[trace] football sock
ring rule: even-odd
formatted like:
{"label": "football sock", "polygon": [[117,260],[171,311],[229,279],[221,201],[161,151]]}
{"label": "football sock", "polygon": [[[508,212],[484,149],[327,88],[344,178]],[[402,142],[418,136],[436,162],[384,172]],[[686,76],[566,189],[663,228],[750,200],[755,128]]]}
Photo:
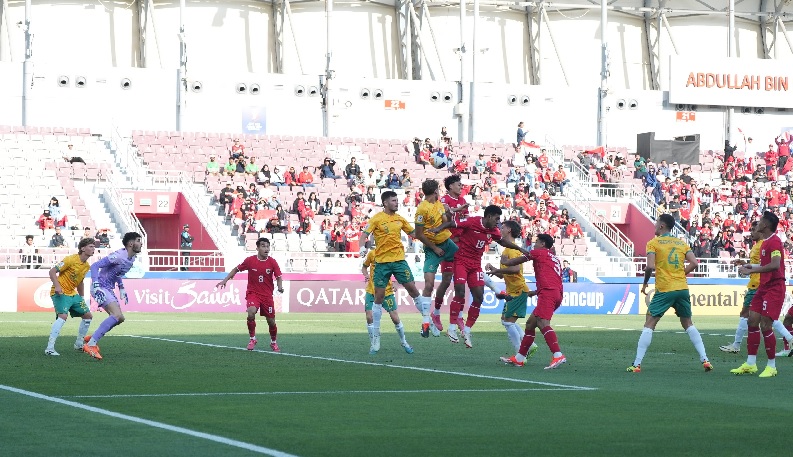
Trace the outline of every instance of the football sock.
{"label": "football sock", "polygon": [[761,338],[760,328],[757,326],[748,326],[747,351],[750,358],[754,360],[746,362],[751,365],[756,364],[756,356],[758,352]]}
{"label": "football sock", "polygon": [[431,297],[420,296],[416,299],[420,301],[421,310],[420,311],[423,317],[423,323],[430,323],[430,314],[429,316],[431,305],[432,305],[432,301]]}
{"label": "football sock", "polygon": [[438,295],[436,291],[436,296],[434,300],[434,306],[436,314],[440,314],[440,311],[439,311],[443,304],[444,298],[442,295]]}
{"label": "football sock", "polygon": [[642,362],[644,356],[652,341],[653,329],[645,327],[643,329],[637,345],[637,352],[635,360],[633,364],[635,366],[639,366]]}
{"label": "football sock", "polygon": [[685,330],[698,353],[700,358],[701,363],[708,360],[706,352],[702,338],[700,333],[693,324]]}
{"label": "football sock", "polygon": [[402,344],[407,344],[406,338],[405,337],[405,333],[403,324],[400,322],[400,323],[395,325],[395,328],[399,336],[400,340]]}
{"label": "football sock", "polygon": [[256,321],[254,320],[249,320],[251,319],[247,320],[247,326],[249,333],[250,338],[255,338],[256,336]]}
{"label": "football sock", "polygon": [[414,305],[420,314],[424,315],[422,300],[424,298],[420,295],[417,297],[413,298],[414,304]]}
{"label": "football sock", "polygon": [[458,298],[453,298],[450,304],[450,326],[454,326],[454,328],[457,328],[457,323],[459,315],[462,309],[461,303],[456,299]]}
{"label": "football sock", "polygon": [[767,366],[771,368],[776,368],[775,363],[775,358],[773,359],[769,359],[767,363]]}
{"label": "football sock", "polygon": [[375,329],[379,329],[382,316],[382,310],[383,312],[382,304],[375,304],[374,303],[372,312],[373,318],[373,325]]}
{"label": "football sock", "polygon": [[775,359],[776,349],[776,337],[772,329],[769,329],[762,335],[764,340],[766,352],[769,361],[770,361]]}
{"label": "football sock", "polygon": [[82,319],[79,325],[78,329],[78,333],[77,342],[81,344],[82,344],[84,338],[87,333],[89,328],[92,321],[92,319]]}
{"label": "football sock", "polygon": [[111,315],[106,318],[100,325],[94,333],[88,344],[90,346],[95,346],[103,336],[115,326],[118,325],[118,321],[115,317]]}
{"label": "football sock", "polygon": [[527,355],[530,347],[534,342],[535,338],[535,330],[526,330],[522,339],[519,347],[518,354],[516,354],[516,360],[520,362],[525,361]]}
{"label": "football sock", "polygon": [[367,324],[367,330],[369,335],[370,341],[372,340],[375,334],[375,329],[373,324]]}
{"label": "football sock", "polygon": [[487,287],[495,293],[497,293],[501,291],[497,289],[497,286],[493,279],[490,275],[485,274],[484,277],[484,283],[486,287]]}
{"label": "football sock", "polygon": [[515,349],[516,353],[519,349],[521,340],[520,330],[515,323],[510,322],[506,321],[502,321],[502,324],[507,332],[507,336],[511,344]]}
{"label": "football sock", "polygon": [[476,302],[472,302],[469,309],[465,325],[467,329],[472,328],[476,322],[480,314],[481,303]]}
{"label": "football sock", "polygon": [[268,327],[269,333],[271,338],[271,342],[276,342],[277,338],[277,331],[278,333],[277,325],[273,325]]}
{"label": "football sock", "polygon": [[779,321],[775,320],[772,325],[774,330],[781,335],[786,343],[793,340],[793,336],[789,330]]}
{"label": "football sock", "polygon": [[52,325],[47,348],[53,348],[56,340],[62,328],[66,321],[58,317]]}
{"label": "football sock", "polygon": [[741,346],[743,338],[746,334],[748,329],[748,319],[744,317],[741,317],[738,324],[735,335],[734,346],[738,347]]}
{"label": "football sock", "polygon": [[541,329],[541,333],[542,333],[551,352],[554,353],[554,357],[558,357],[561,353],[559,345],[557,336],[551,325]]}
{"label": "football sock", "polygon": [[[793,325],[784,325],[784,327],[789,333],[793,334]],[[786,350],[790,349],[790,346],[791,340],[785,340],[784,343],[784,349]]]}

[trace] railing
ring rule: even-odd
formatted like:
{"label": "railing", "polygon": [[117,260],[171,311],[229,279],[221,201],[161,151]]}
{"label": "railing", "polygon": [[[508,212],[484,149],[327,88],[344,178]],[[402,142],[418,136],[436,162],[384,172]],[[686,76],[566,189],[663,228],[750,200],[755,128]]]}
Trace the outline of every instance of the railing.
{"label": "railing", "polygon": [[634,256],[634,245],[632,241],[612,224],[606,220],[588,200],[589,200],[580,189],[571,186],[567,188],[569,197],[567,200],[578,212],[598,229],[613,246],[623,254],[629,257]]}
{"label": "railing", "polygon": [[121,192],[114,186],[109,184],[104,190],[104,195],[110,204],[109,210],[114,217],[122,223],[122,232],[134,231],[141,234],[144,250],[148,245],[146,232],[137,216],[132,211],[132,202],[125,202]]}
{"label": "railing", "polygon": [[213,272],[225,272],[225,258],[222,251],[196,250],[154,249],[148,251],[146,254],[149,266],[149,271],[190,271]]}
{"label": "railing", "polygon": [[230,228],[219,222],[217,210],[215,206],[206,204],[203,200],[207,197],[206,193],[202,193],[192,181],[184,180],[182,187],[182,192],[185,198],[203,225],[208,234],[215,244],[220,250],[225,251],[229,249],[229,244],[232,240]]}

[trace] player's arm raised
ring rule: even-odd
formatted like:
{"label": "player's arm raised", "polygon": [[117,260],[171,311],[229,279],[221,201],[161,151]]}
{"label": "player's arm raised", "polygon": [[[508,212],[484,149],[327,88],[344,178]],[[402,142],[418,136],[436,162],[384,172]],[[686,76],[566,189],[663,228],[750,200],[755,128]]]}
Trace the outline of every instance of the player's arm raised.
{"label": "player's arm raised", "polygon": [[645,269],[644,279],[641,292],[646,294],[646,288],[649,282],[650,277],[652,276],[655,270],[655,252],[647,252],[647,261]]}
{"label": "player's arm raised", "polygon": [[684,271],[686,275],[688,275],[697,269],[699,264],[693,251],[689,250],[685,256],[685,260],[688,261]]}
{"label": "player's arm raised", "polygon": [[[523,256],[516,257],[507,259],[506,260],[502,254],[501,264],[507,267],[511,267],[515,266],[522,264],[531,260],[531,256],[528,251],[525,251]],[[523,249],[518,249],[523,252]],[[512,242],[511,244],[515,245]]]}
{"label": "player's arm raised", "polygon": [[[221,289],[225,288],[227,281],[231,280],[235,275],[239,272],[238,267],[234,267],[227,275],[223,280],[218,283],[214,286]],[[279,276],[278,280],[279,282],[279,289],[280,287],[280,282],[281,280]]]}
{"label": "player's arm raised", "polygon": [[524,255],[528,255],[529,251],[523,248],[512,242],[504,240],[503,238],[496,240],[495,242],[503,247],[513,249],[518,251],[524,254]]}

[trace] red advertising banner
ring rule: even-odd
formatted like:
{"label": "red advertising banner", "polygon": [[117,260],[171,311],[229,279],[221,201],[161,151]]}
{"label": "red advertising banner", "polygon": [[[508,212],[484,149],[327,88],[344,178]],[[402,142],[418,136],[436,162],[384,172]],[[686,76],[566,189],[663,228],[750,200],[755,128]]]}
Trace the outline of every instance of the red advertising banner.
{"label": "red advertising banner", "polygon": [[54,307],[50,295],[50,290],[52,283],[48,276],[38,278],[17,278],[17,311],[22,312],[54,312]]}

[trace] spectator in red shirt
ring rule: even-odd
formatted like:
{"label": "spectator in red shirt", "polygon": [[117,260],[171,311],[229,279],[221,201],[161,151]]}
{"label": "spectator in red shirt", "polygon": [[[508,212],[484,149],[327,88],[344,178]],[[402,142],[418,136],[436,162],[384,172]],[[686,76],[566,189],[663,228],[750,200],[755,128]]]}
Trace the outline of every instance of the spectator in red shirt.
{"label": "spectator in red shirt", "polygon": [[583,237],[583,231],[579,223],[577,223],[576,218],[572,218],[566,229],[566,234],[568,238],[576,239]]}
{"label": "spectator in red shirt", "polygon": [[241,157],[245,157],[245,147],[240,142],[238,138],[235,138],[231,147],[229,151],[229,155],[235,160]]}
{"label": "spectator in red shirt", "polygon": [[766,168],[765,166],[766,175],[770,172],[772,168],[776,166],[778,161],[778,156],[775,150],[773,145],[769,145],[769,148],[764,157]]}
{"label": "spectator in red shirt", "polygon": [[537,160],[537,166],[541,167],[541,168],[545,169],[548,167],[549,163],[549,159],[546,153],[546,149],[542,149],[540,155]]}
{"label": "spectator in red shirt", "polygon": [[456,174],[460,174],[464,173],[470,175],[469,165],[464,154],[459,160],[455,162],[453,167]]}
{"label": "spectator in red shirt", "polygon": [[297,176],[297,184],[301,185],[305,187],[316,187],[313,183],[314,178],[312,174],[308,171],[308,167],[304,166],[301,173]]}
{"label": "spectator in red shirt", "polygon": [[553,182],[559,186],[561,196],[564,195],[564,186],[570,182],[566,177],[566,173],[564,170],[562,165],[559,165],[558,169],[553,175]]}
{"label": "spectator in red shirt", "polygon": [[787,137],[784,135],[780,135],[775,139],[778,149],[779,160],[777,166],[783,170],[790,156],[790,145],[793,141],[793,137],[787,132]]}
{"label": "spectator in red shirt", "polygon": [[496,154],[492,154],[490,160],[489,160],[486,165],[487,169],[493,173],[500,175],[502,174],[499,170],[499,165],[502,161],[502,158],[496,156]]}

